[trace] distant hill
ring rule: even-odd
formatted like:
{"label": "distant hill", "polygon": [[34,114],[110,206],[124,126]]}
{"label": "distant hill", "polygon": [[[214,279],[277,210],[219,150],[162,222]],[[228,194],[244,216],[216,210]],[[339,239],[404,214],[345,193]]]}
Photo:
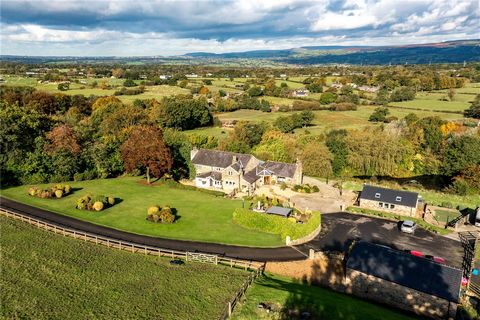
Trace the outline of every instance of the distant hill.
{"label": "distant hill", "polygon": [[303,65],[338,64],[362,64],[366,65],[407,64],[448,63],[480,62],[480,39],[421,44],[415,44],[392,46],[307,46],[296,48],[277,50],[259,50],[240,52],[217,53],[203,52],[195,52],[182,55],[167,57],[163,56],[131,57],[51,57],[29,56],[0,56],[0,61],[14,61],[26,63],[52,63],[56,64],[69,63],[88,63],[92,64],[111,63],[150,64],[194,64],[198,65],[205,64],[230,65],[234,64],[241,65],[284,65],[288,64]]}
{"label": "distant hill", "polygon": [[373,46],[310,46],[281,50],[262,50],[239,52],[223,53],[219,54],[204,52],[189,53],[182,56],[188,58],[225,59],[265,59],[292,64],[329,64],[333,63],[344,64],[402,64],[406,63],[411,64],[443,63],[480,61],[480,40],[461,40],[459,41],[451,41],[436,43],[377,47]]}

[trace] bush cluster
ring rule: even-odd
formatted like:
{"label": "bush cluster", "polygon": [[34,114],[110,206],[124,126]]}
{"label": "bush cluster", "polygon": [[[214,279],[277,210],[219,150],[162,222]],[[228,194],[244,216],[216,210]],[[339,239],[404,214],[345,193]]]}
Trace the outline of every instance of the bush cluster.
{"label": "bush cluster", "polygon": [[233,212],[233,221],[238,224],[248,229],[275,234],[279,234],[284,241],[287,235],[293,240],[299,239],[308,235],[314,231],[320,224],[321,220],[319,212],[313,212],[305,223],[297,223],[297,219],[293,217],[288,218],[256,212],[250,210],[238,208]]}
{"label": "bush cluster", "polygon": [[319,189],[317,185],[312,186],[308,184],[303,184],[305,185],[293,185],[295,186],[291,189],[297,192],[304,193],[314,193],[319,192]]}
{"label": "bush cluster", "polygon": [[114,205],[116,201],[114,197],[110,196],[99,195],[95,196],[91,195],[86,195],[76,200],[76,208],[82,210],[97,211],[101,211],[105,209]]}
{"label": "bush cluster", "polygon": [[70,185],[66,184],[65,185],[61,184],[57,184],[47,189],[41,189],[37,187],[33,187],[29,188],[28,192],[30,196],[33,196],[41,198],[61,198],[71,193],[72,189]]}
{"label": "bush cluster", "polygon": [[148,221],[164,223],[170,224],[174,222],[176,218],[176,216],[173,209],[168,206],[161,207],[159,206],[153,206],[149,208],[148,207],[147,214],[147,218],[146,218]]}
{"label": "bush cluster", "polygon": [[274,196],[273,198],[268,197],[264,194],[261,195],[263,196],[254,196],[251,200],[252,202],[251,207],[253,208],[257,208],[258,204],[259,201],[262,207],[267,208],[273,206],[285,206],[286,202],[285,203],[280,199]]}

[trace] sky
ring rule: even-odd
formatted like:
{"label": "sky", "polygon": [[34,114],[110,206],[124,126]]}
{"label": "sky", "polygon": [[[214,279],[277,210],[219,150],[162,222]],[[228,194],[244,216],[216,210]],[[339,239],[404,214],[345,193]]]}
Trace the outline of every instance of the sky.
{"label": "sky", "polygon": [[0,53],[4,55],[57,56],[162,56],[177,55],[192,52],[232,52],[271,49],[285,49],[306,46],[349,45],[387,45],[410,44],[480,38],[480,13],[478,0],[457,1],[453,0],[333,0],[319,1],[287,0],[255,0],[223,1],[203,0],[197,1],[117,0],[65,0],[61,1],[51,0],[0,0]]}

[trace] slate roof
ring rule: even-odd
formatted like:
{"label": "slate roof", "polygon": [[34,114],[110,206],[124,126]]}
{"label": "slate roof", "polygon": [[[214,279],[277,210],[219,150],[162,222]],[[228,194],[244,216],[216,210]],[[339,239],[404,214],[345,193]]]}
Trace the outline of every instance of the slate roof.
{"label": "slate roof", "polygon": [[243,175],[243,179],[249,183],[251,184],[253,183],[260,178],[256,173],[256,169],[254,169],[247,172]]}
{"label": "slate roof", "polygon": [[437,263],[428,259],[415,256],[408,253],[372,243],[361,241],[355,244],[351,252],[347,262],[347,268],[355,270],[419,291],[454,302],[458,302],[462,276],[462,270]]}
{"label": "slate roof", "polygon": [[294,175],[296,170],[296,164],[283,163],[279,162],[267,161],[260,165],[259,164],[259,168],[258,172],[259,172],[264,169],[265,169],[274,173],[275,175],[280,176],[286,177],[293,178]]}
{"label": "slate roof", "polygon": [[197,175],[197,177],[202,178],[206,178],[210,177],[214,179],[215,180],[220,181],[222,178],[222,174],[220,172],[214,171],[211,171],[203,173]]}
{"label": "slate roof", "polygon": [[288,208],[276,206],[271,206],[266,212],[266,213],[271,214],[280,215],[286,217],[288,217],[290,214],[292,210],[291,208]]}
{"label": "slate roof", "polygon": [[234,163],[233,158],[235,155],[240,162],[244,165],[245,167],[252,157],[252,155],[236,153],[215,150],[203,149],[199,149],[191,161],[193,164],[210,166],[224,168],[228,167]]}
{"label": "slate roof", "polygon": [[[393,204],[397,204],[414,208],[416,208],[417,204],[418,197],[418,193],[391,189],[368,185],[364,185],[363,189],[360,195],[360,199],[375,200],[373,201],[384,202]],[[400,197],[399,200],[398,202],[396,197]],[[380,196],[376,197],[377,193]]]}

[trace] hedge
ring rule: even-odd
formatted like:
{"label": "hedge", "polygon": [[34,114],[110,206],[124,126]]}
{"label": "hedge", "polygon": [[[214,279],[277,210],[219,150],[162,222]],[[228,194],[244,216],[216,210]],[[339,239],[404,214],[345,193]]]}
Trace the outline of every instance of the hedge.
{"label": "hedge", "polygon": [[233,216],[233,221],[244,228],[274,234],[279,234],[284,241],[286,236],[290,236],[291,240],[294,240],[302,238],[313,232],[321,223],[321,216],[319,212],[313,212],[307,222],[302,224],[296,223],[293,219],[262,213],[256,212],[246,209],[239,208],[234,211]]}

